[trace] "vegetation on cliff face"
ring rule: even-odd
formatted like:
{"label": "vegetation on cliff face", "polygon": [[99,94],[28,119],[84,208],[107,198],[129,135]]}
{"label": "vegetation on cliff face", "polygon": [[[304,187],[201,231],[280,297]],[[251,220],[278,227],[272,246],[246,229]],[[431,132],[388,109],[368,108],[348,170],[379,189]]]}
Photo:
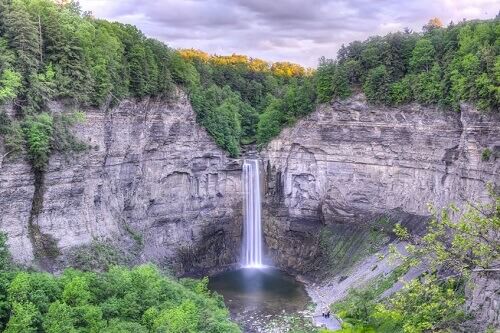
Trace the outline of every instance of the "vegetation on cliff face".
{"label": "vegetation on cliff face", "polygon": [[207,280],[175,279],[163,274],[154,265],[143,265],[131,269],[118,266],[111,267],[106,273],[84,272],[67,268],[59,277],[50,274],[23,270],[16,267],[11,263],[4,235],[0,233],[0,330],[7,333],[18,333],[41,332],[52,333],[71,332],[136,333],[158,332],[187,333],[210,332],[214,333],[227,332],[240,332],[238,326],[230,321],[228,313],[221,297],[211,293],[207,288]]}
{"label": "vegetation on cliff face", "polygon": [[[443,331],[460,325],[467,317],[464,307],[465,299],[464,289],[474,272],[499,271],[498,261],[500,257],[500,197],[491,190],[492,202],[485,205],[472,205],[464,211],[460,211],[453,205],[439,213],[433,210],[435,218],[430,222],[426,235],[422,237],[412,236],[401,226],[397,225],[395,231],[400,238],[409,242],[407,249],[411,255],[404,265],[416,265],[424,261],[429,268],[427,274],[406,284],[403,289],[387,299],[380,299],[382,292],[390,287],[401,274],[399,270],[387,277],[376,281],[363,290],[351,291],[346,299],[333,305],[332,309],[345,320],[343,332],[417,333],[432,331]],[[451,216],[460,216],[457,222]]]}
{"label": "vegetation on cliff face", "polygon": [[198,119],[207,129],[221,146],[225,147],[233,156],[238,154],[240,145],[256,142],[262,144],[267,142],[279,133],[284,126],[292,124],[299,118],[311,112],[314,107],[316,98],[313,74],[298,65],[285,62],[270,64],[262,60],[250,58],[242,55],[220,56],[212,56],[198,50],[181,50],[180,54],[195,67],[200,76],[199,85],[195,86],[190,89],[192,104],[198,115]]}
{"label": "vegetation on cliff face", "polygon": [[[5,116],[0,116],[0,134],[5,137],[9,155],[24,149],[28,152],[35,168],[43,170],[54,143],[55,123],[48,102],[55,99],[62,101],[70,108],[113,106],[123,98],[170,97],[176,86],[182,86],[187,91],[200,122],[220,146],[234,156],[238,155],[242,144],[254,143],[265,144],[278,134],[282,128],[313,111],[317,102],[324,103],[336,98],[345,98],[361,88],[370,102],[396,105],[413,101],[456,109],[460,101],[473,101],[483,110],[498,110],[500,95],[499,20],[466,22],[442,28],[438,20],[431,21],[421,34],[407,31],[355,42],[341,48],[335,61],[322,58],[316,72],[288,62],[270,63],[240,55],[214,56],[195,50],[175,51],[158,41],[146,37],[134,26],[96,19],[80,10],[77,1],[66,1],[59,4],[50,0],[0,0],[0,104],[13,103],[17,118],[5,126]],[[68,130],[58,131],[67,134],[66,141],[73,141]]]}

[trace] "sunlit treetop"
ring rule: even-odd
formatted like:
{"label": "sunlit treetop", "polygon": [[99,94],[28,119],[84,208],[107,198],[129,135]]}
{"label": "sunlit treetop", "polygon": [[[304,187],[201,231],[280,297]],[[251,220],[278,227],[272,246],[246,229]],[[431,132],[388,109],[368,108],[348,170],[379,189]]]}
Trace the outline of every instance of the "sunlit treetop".
{"label": "sunlit treetop", "polygon": [[184,59],[192,61],[195,60],[217,65],[228,66],[246,66],[249,70],[257,72],[267,72],[280,77],[301,77],[310,74],[311,71],[301,66],[301,65],[289,62],[277,62],[273,63],[267,62],[261,59],[249,57],[245,55],[234,54],[230,55],[211,55],[203,51],[194,49],[180,49],[179,52]]}

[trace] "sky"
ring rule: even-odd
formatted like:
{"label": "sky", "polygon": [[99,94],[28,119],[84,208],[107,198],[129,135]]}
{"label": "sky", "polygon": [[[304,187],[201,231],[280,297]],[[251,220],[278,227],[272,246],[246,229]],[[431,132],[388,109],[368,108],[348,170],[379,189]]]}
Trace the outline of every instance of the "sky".
{"label": "sky", "polygon": [[95,17],[126,23],[134,24],[148,36],[158,39],[175,48],[193,48],[220,55],[236,53],[271,61],[292,61],[308,67],[316,67],[319,57],[335,58],[338,50],[341,46],[355,40],[363,40],[370,36],[381,35],[408,27],[415,31],[420,31],[422,26],[432,17],[439,17],[446,26],[451,21],[457,22],[463,19],[481,19],[494,18],[500,9],[500,0],[302,0],[111,0],[79,0],[83,10],[91,11]]}

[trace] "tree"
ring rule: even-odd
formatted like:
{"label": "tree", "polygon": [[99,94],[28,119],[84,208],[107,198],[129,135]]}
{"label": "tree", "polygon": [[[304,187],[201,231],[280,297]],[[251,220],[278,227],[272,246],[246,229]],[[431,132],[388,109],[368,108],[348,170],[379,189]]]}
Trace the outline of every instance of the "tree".
{"label": "tree", "polygon": [[18,90],[21,86],[21,75],[18,73],[10,69],[6,69],[1,73],[0,78],[0,104],[12,99],[17,96]]}
{"label": "tree", "polygon": [[381,65],[369,71],[363,87],[363,90],[369,102],[386,102],[389,98],[389,75],[384,65]]}
{"label": "tree", "polygon": [[15,50],[17,57],[17,62],[16,67],[20,72],[25,80],[28,80],[31,75],[36,72],[39,66],[40,52],[40,43],[37,25],[31,17],[28,11],[24,1],[18,0],[13,0],[6,13],[4,21],[5,29],[5,34],[10,42],[10,46]]}
{"label": "tree", "polygon": [[283,122],[284,124],[283,115],[281,111],[282,105],[282,101],[273,97],[262,114],[260,115],[257,130],[257,142],[261,145],[265,144],[280,133]]}
{"label": "tree", "polygon": [[43,170],[48,162],[50,154],[53,128],[53,119],[48,113],[42,113],[35,116],[31,116],[26,119],[23,124],[24,137],[25,137],[27,148],[32,164],[35,169]]}
{"label": "tree", "polygon": [[20,333],[18,332],[28,333],[37,332],[37,329],[35,325],[35,321],[38,314],[38,311],[34,304],[30,303],[13,303],[12,310],[12,314],[6,326],[5,333]]}
{"label": "tree", "polygon": [[320,58],[318,67],[316,73],[316,87],[318,99],[318,103],[326,103],[330,101],[333,97],[333,78],[335,71],[335,64],[333,60],[322,57]]}
{"label": "tree", "polygon": [[63,332],[74,333],[78,332],[74,326],[74,311],[71,307],[64,303],[59,301],[56,301],[49,306],[48,312],[45,317],[43,321],[43,326],[46,333],[56,333]]}
{"label": "tree", "polygon": [[305,69],[301,66],[300,65],[288,62],[276,62],[272,64],[271,68],[271,72],[275,75],[279,77],[286,77],[284,78],[297,77],[304,76],[306,73]]}
{"label": "tree", "polygon": [[435,17],[429,20],[427,24],[423,26],[423,31],[427,33],[431,32],[436,29],[439,29],[443,27],[443,23],[442,22],[439,18]]}
{"label": "tree", "polygon": [[145,65],[146,52],[144,46],[141,44],[137,44],[132,47],[129,56],[129,65],[130,79],[131,91],[134,95],[138,97],[142,97],[146,96],[148,89],[147,82],[146,63]]}
{"label": "tree", "polygon": [[433,46],[430,40],[424,38],[417,41],[416,45],[412,52],[412,55],[410,61],[410,66],[414,72],[425,71],[429,71],[434,61],[435,51]]}
{"label": "tree", "polygon": [[427,232],[423,237],[413,236],[409,234],[407,230],[399,225],[396,225],[395,233],[401,238],[411,242],[408,250],[418,258],[429,262],[434,269],[445,270],[455,273],[455,277],[468,277],[474,271],[500,270],[499,264],[497,261],[500,256],[500,197],[491,184],[488,188],[490,195],[490,202],[477,204],[469,203],[461,210],[453,204],[439,212],[433,206],[429,208],[434,217],[429,224]]}
{"label": "tree", "polygon": [[255,141],[257,126],[259,119],[259,115],[257,111],[252,106],[242,101],[239,105],[239,113],[241,121],[241,140],[243,144],[251,143]]}
{"label": "tree", "polygon": [[432,69],[428,72],[423,72],[414,77],[413,84],[413,95],[415,99],[419,102],[423,104],[437,104],[442,101],[443,97],[441,82],[441,67],[436,62],[432,67]]}
{"label": "tree", "polygon": [[200,311],[196,304],[189,300],[185,301],[177,307],[171,309],[167,309],[161,312],[155,321],[153,328],[157,331],[163,331],[175,333],[196,333],[200,331],[200,323],[197,319],[196,313]]}
{"label": "tree", "polygon": [[219,106],[209,111],[206,119],[204,123],[208,131],[212,136],[217,144],[227,150],[231,156],[236,157],[239,153],[239,145],[241,133],[241,129],[238,108],[234,100],[228,99]]}
{"label": "tree", "polygon": [[413,99],[412,88],[411,84],[414,79],[414,76],[406,76],[401,80],[390,85],[389,92],[389,100],[391,104],[395,105],[399,105],[410,102]]}
{"label": "tree", "polygon": [[349,97],[351,94],[351,89],[350,87],[348,73],[344,65],[338,65],[335,70],[332,80],[333,88],[333,96],[343,99]]}

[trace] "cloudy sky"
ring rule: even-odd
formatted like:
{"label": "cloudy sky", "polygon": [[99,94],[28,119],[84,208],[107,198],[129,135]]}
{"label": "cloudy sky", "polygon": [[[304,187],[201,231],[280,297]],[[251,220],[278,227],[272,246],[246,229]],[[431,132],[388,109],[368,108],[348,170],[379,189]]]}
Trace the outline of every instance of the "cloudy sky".
{"label": "cloudy sky", "polygon": [[176,48],[197,48],[211,53],[222,54],[240,53],[270,61],[292,61],[307,66],[315,67],[320,56],[333,58],[341,45],[357,39],[364,39],[372,35],[382,34],[408,27],[418,32],[431,17],[438,16],[446,25],[452,20],[456,22],[462,19],[494,18],[500,8],[500,0],[302,0],[124,0],[79,0],[83,9],[91,11],[97,17],[136,25],[147,35],[161,40]]}

